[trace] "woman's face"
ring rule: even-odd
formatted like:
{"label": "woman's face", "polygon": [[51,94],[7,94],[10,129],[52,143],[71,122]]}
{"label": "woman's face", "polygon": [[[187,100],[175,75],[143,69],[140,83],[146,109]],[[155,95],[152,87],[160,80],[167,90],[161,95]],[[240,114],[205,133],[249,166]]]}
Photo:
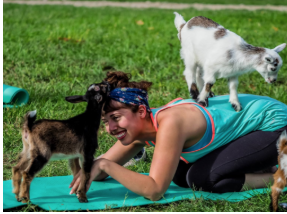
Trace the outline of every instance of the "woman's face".
{"label": "woman's face", "polygon": [[[120,140],[123,145],[128,145],[135,141],[135,140],[139,140],[143,126],[145,115],[146,114],[142,114],[141,107],[138,112],[134,113],[130,109],[126,108],[119,108],[121,109],[117,110],[108,113],[104,116],[103,120],[105,124],[106,129],[108,133],[114,136],[119,140]],[[121,106],[123,105],[119,102],[115,101],[111,101],[113,106]]]}

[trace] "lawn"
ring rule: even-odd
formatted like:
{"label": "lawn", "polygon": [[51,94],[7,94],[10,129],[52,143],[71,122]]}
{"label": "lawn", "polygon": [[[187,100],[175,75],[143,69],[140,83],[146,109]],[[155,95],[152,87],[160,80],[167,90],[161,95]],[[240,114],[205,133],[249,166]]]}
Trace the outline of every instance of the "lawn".
{"label": "lawn", "polygon": [[[159,2],[178,3],[191,3],[210,4],[236,4],[255,5],[268,5],[266,4],[273,5],[287,5],[287,0],[231,0],[233,1],[227,0],[149,0],[149,2]],[[108,1],[127,2],[144,2],[147,0],[108,0]],[[73,1],[107,1],[105,0],[70,0]],[[52,1],[66,1],[64,0],[49,0]],[[31,1],[29,0],[24,0],[27,1]]]}
{"label": "lawn", "polygon": [[[104,78],[107,71],[112,68],[131,73],[134,80],[146,80],[154,82],[149,95],[150,106],[155,107],[160,106],[177,97],[189,98],[187,87],[182,74],[184,67],[179,55],[180,44],[177,38],[177,32],[173,24],[174,16],[171,10],[165,10],[151,9],[147,10],[114,8],[78,8],[70,6],[32,6],[8,4],[3,4],[3,83],[27,89],[30,95],[30,102],[21,108],[4,109],[3,114],[3,180],[11,179],[11,167],[15,165],[16,156],[22,149],[20,129],[23,116],[28,111],[36,109],[38,119],[44,118],[53,119],[65,119],[83,112],[85,108],[85,103],[71,104],[65,101],[64,96],[83,94],[91,83],[99,82]],[[272,48],[287,41],[286,13],[281,12],[263,11],[252,12],[244,11],[197,11],[193,9],[178,10],[187,20],[193,16],[202,15],[210,18],[243,37],[249,43],[256,46]],[[188,200],[167,205],[155,205],[143,207],[124,208],[110,211],[268,211],[269,195],[260,196],[238,203],[204,201],[200,199],[193,201]],[[283,64],[276,84],[272,85],[265,83],[263,78],[256,72],[240,77],[239,92],[269,96],[287,104],[287,65]],[[56,161],[48,164],[37,176],[58,176],[70,174],[66,161]],[[103,126],[101,126],[97,155],[104,153],[117,140],[105,133]],[[138,172],[149,172],[153,148],[148,147],[148,161],[129,168]],[[213,90],[217,95],[229,93],[226,80],[218,80],[214,86]],[[19,208],[12,211],[25,211],[42,210],[32,205]],[[287,58],[287,49],[280,54],[284,62]],[[287,200],[286,195],[282,200]]]}

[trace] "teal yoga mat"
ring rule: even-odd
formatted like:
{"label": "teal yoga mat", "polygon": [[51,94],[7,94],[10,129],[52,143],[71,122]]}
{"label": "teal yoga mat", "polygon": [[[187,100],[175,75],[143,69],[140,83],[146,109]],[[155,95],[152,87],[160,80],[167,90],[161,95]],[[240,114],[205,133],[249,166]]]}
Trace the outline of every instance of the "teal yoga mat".
{"label": "teal yoga mat", "polygon": [[[69,195],[70,190],[68,187],[73,177],[71,176],[59,176],[57,177],[42,177],[36,178],[32,181],[30,195],[31,199],[31,203],[37,205],[46,210],[56,210],[60,211],[67,210],[99,210],[107,208],[114,208],[136,206],[158,203],[164,204],[185,199],[192,199],[201,198],[215,200],[226,200],[232,202],[236,202],[245,200],[259,194],[271,193],[269,189],[259,189],[242,192],[218,194],[199,191],[193,191],[188,188],[183,188],[176,186],[173,181],[162,199],[156,202],[151,201],[128,190],[122,185],[110,177],[101,182],[93,182],[87,194],[89,202],[87,203],[79,203],[77,197],[74,195]],[[12,192],[12,184],[11,180],[3,181],[3,209],[7,209],[24,205],[23,203],[17,202],[13,193]]]}
{"label": "teal yoga mat", "polygon": [[29,95],[27,91],[23,89],[12,86],[7,85],[3,84],[3,106],[4,108],[7,107],[11,108],[23,105],[27,103],[29,99]]}

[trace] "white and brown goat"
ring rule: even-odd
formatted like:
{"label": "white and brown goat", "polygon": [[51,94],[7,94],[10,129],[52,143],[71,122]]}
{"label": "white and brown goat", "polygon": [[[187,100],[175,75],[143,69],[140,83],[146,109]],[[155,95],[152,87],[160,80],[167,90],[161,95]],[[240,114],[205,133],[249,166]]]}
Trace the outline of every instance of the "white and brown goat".
{"label": "white and brown goat", "polygon": [[284,43],[272,49],[260,47],[255,47],[247,43],[238,35],[226,29],[222,26],[212,20],[202,16],[193,17],[187,23],[181,15],[175,12],[176,16],[174,22],[178,32],[178,37],[181,43],[181,48],[180,53],[185,65],[184,75],[186,80],[191,97],[203,106],[208,106],[208,97],[213,95],[211,89],[217,78],[228,78],[230,93],[229,101],[234,109],[239,112],[242,109],[237,94],[238,80],[238,76],[256,70],[259,72],[266,82],[271,83],[276,81],[278,72],[282,65],[282,60],[278,53],[282,51],[287,45]]}
{"label": "white and brown goat", "polygon": [[286,131],[283,131],[278,141],[277,146],[279,155],[278,156],[278,165],[279,165],[278,169],[274,175],[273,174],[274,182],[274,183],[272,187],[271,186],[272,191],[271,196],[272,201],[271,202],[271,210],[275,212],[278,211],[278,199],[281,193],[285,187],[287,183],[286,179],[287,177],[287,136]]}
{"label": "white and brown goat", "polygon": [[74,177],[80,170],[84,171],[81,175],[81,182],[76,192],[79,202],[88,202],[86,194],[86,183],[90,178],[90,174],[94,158],[95,151],[98,146],[97,133],[100,123],[102,107],[110,90],[108,82],[103,82],[99,84],[92,84],[88,89],[85,95],[81,96],[80,95],[65,97],[66,101],[73,103],[83,102],[87,102],[87,106],[85,112],[72,118],[65,120],[52,120],[42,119],[36,121],[36,111],[29,112],[25,115],[25,119],[22,130],[23,151],[19,154],[19,160],[16,166],[12,168],[13,191],[16,195],[18,201],[26,202],[30,200],[30,184],[36,174],[47,164],[49,160],[68,159]]}

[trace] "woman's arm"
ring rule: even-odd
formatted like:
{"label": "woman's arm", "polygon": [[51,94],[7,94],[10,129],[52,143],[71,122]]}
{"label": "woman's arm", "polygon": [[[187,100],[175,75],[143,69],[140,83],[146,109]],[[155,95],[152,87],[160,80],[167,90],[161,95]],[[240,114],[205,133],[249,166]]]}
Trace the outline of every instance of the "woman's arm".
{"label": "woman's arm", "polygon": [[[126,146],[122,145],[120,141],[117,141],[107,152],[100,157],[100,159],[106,159],[116,163],[122,166],[123,165],[126,163],[138,153],[143,148],[145,144],[138,141],[136,141],[131,144]],[[109,176],[108,174],[102,171],[98,176],[94,178],[94,181],[99,181],[104,179]]]}
{"label": "woman's arm", "polygon": [[[102,158],[95,161],[91,174],[91,178],[87,185],[87,190],[88,190],[93,179],[95,178],[99,181],[99,175],[109,175],[130,190],[153,201],[159,200],[168,188],[173,178],[178,165],[181,152],[186,139],[182,132],[183,124],[178,116],[169,115],[168,117],[158,117],[159,128],[156,137],[156,144],[153,157],[149,175],[145,175],[128,170],[114,161],[120,162],[120,157],[125,158],[122,156],[127,155],[122,149],[123,145],[118,145],[119,147],[115,145],[106,153],[105,158]],[[71,183],[73,187],[70,194],[74,193],[80,183],[80,179],[77,179]],[[135,149],[133,154],[131,156],[126,158],[128,160],[140,150]],[[140,148],[140,144],[137,146],[131,146],[134,148],[136,147]],[[121,151],[115,150],[121,147]],[[114,154],[119,156],[113,157]]]}
{"label": "woman's arm", "polygon": [[[120,141],[117,141],[106,153],[102,155],[100,159],[94,160],[94,163],[92,167],[91,174],[91,178],[89,182],[89,184],[87,184],[88,190],[92,181],[101,181],[108,177],[109,175],[103,171],[99,171],[99,161],[102,160],[106,160],[104,159],[120,164],[118,165],[123,165],[136,155],[144,146],[145,144],[139,141],[136,141],[131,144],[126,146],[122,145]],[[73,187],[71,190],[70,194],[74,193],[78,187],[80,183],[80,179],[81,169],[78,174],[74,177],[69,187],[69,188]]]}
{"label": "woman's arm", "polygon": [[168,188],[172,180],[179,162],[180,155],[185,141],[185,137],[181,133],[181,123],[176,117],[170,116],[159,121],[160,123],[156,138],[156,144],[155,148],[149,176],[137,173],[129,170],[109,160],[102,159],[98,164],[99,165],[99,169],[112,177],[123,185],[130,190],[149,199],[154,201],[159,200]]}

